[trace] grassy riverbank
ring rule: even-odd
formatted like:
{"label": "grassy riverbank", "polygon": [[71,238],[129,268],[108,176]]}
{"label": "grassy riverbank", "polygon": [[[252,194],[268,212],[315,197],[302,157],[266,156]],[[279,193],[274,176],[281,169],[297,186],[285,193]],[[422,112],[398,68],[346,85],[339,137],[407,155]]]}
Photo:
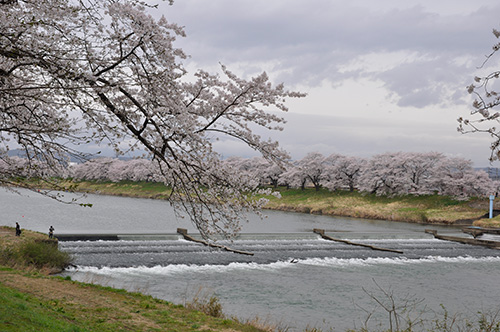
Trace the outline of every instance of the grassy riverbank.
{"label": "grassy riverbank", "polygon": [[[54,247],[51,242],[46,241],[46,235],[25,230],[20,237],[16,237],[14,228],[0,227],[0,254],[2,259],[0,266],[0,331],[36,331],[53,332],[70,331],[74,332],[93,331],[177,331],[181,332],[188,331],[264,331],[248,324],[244,324],[222,317],[214,317],[195,310],[137,293],[133,293],[122,290],[82,283],[48,275],[60,262],[56,254],[52,251],[51,259],[46,260],[43,264],[35,263],[22,254],[23,248],[36,242],[43,245],[38,249],[47,251]],[[222,316],[220,306],[215,298],[210,298],[205,302],[198,300],[194,302],[194,307],[205,310],[216,316]]]}
{"label": "grassy riverbank", "polygon": [[[295,189],[278,188],[281,194],[281,200],[274,197],[268,197],[269,202],[265,207],[269,209],[326,215],[388,220],[419,223],[460,224],[470,224],[475,220],[475,224],[490,227],[500,227],[500,216],[490,220],[480,220],[489,210],[489,202],[488,198],[479,199],[475,198],[465,201],[457,200],[449,197],[435,195],[413,196],[386,197],[354,192],[342,191],[332,192],[325,190],[316,191],[310,187],[305,190]],[[110,182],[81,181],[68,183],[64,185],[76,185],[76,190],[89,193],[159,199],[165,199],[171,192],[161,183],[123,181],[115,183]]]}
{"label": "grassy riverbank", "polygon": [[325,215],[387,220],[418,223],[458,224],[469,223],[480,218],[488,212],[488,199],[472,199],[468,201],[460,201],[449,197],[434,195],[388,197],[344,191],[332,192],[324,190],[317,191],[310,189],[305,191],[299,190],[281,190],[282,199],[271,199],[266,207],[272,209]]}

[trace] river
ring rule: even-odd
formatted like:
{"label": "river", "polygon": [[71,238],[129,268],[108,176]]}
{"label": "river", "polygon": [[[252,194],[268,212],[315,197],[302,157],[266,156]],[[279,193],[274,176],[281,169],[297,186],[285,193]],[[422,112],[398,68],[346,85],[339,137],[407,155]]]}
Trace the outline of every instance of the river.
{"label": "river", "polygon": [[[200,292],[218,297],[227,315],[247,319],[258,317],[296,331],[314,327],[327,330],[343,331],[349,328],[361,328],[369,314],[368,328],[373,329],[387,326],[388,314],[373,300],[392,301],[411,309],[410,303],[422,302],[408,313],[415,319],[422,317],[429,321],[446,309],[450,314],[459,313],[472,318],[479,311],[488,312],[499,308],[500,288],[497,284],[500,273],[500,252],[491,249],[437,240],[424,233],[425,225],[268,211],[265,220],[252,215],[250,223],[244,225],[241,236],[233,241],[220,243],[232,248],[255,253],[249,256],[213,249],[183,239],[175,233],[178,227],[187,228],[190,234],[196,234],[194,227],[186,220],[176,218],[168,203],[156,200],[90,195],[83,201],[93,203],[92,208],[63,204],[39,195],[22,191],[22,196],[1,190],[0,195],[2,206],[2,224],[13,226],[17,220],[23,228],[44,232],[52,225],[56,235],[81,233],[88,234],[119,234],[120,241],[60,241],[60,248],[74,255],[76,267],[63,272],[73,279],[141,292],[182,305]],[[385,248],[400,250],[404,254],[382,251],[324,240],[312,232],[313,228],[325,229],[329,236]],[[460,234],[459,229],[431,226],[444,234]]]}

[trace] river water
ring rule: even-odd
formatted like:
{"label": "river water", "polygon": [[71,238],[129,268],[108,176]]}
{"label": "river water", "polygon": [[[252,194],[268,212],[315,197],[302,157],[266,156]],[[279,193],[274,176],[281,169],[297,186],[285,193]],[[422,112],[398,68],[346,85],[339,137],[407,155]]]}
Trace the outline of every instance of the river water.
{"label": "river water", "polygon": [[[413,320],[423,316],[428,322],[444,311],[443,307],[451,314],[459,312],[467,317],[474,317],[478,311],[487,312],[500,309],[500,252],[491,249],[437,240],[424,233],[424,225],[268,211],[264,220],[252,216],[250,223],[244,225],[241,236],[231,242],[222,241],[218,243],[255,254],[250,256],[212,249],[183,239],[174,232],[179,227],[186,228],[194,235],[194,227],[186,220],[177,220],[167,202],[144,199],[89,195],[84,201],[94,203],[92,208],[62,204],[42,196],[25,192],[20,196],[0,189],[2,224],[13,226],[17,220],[23,228],[46,232],[51,224],[55,229],[55,235],[80,233],[91,234],[119,234],[120,241],[60,241],[60,248],[74,255],[76,267],[62,273],[72,279],[143,292],[181,305],[201,293],[218,296],[227,315],[247,319],[258,318],[288,327],[291,332],[311,327],[338,331],[363,327],[367,317],[370,330],[386,327],[388,314],[374,299],[410,308],[412,302],[422,302],[408,313]],[[400,250],[402,254],[324,240],[312,232],[313,228],[325,229],[329,236],[384,248]],[[461,234],[458,229],[432,226],[443,234]]]}

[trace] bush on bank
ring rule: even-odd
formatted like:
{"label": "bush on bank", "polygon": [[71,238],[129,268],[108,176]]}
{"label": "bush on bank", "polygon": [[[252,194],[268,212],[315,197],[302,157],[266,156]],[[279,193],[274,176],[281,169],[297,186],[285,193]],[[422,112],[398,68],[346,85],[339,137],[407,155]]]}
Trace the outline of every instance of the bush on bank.
{"label": "bush on bank", "polygon": [[18,268],[32,268],[46,271],[50,273],[59,272],[71,264],[72,259],[69,254],[58,249],[58,243],[56,239],[48,239],[47,235],[27,230],[23,230],[20,237],[16,237],[14,228],[10,227],[1,227],[0,230],[4,238],[0,246],[0,265]]}

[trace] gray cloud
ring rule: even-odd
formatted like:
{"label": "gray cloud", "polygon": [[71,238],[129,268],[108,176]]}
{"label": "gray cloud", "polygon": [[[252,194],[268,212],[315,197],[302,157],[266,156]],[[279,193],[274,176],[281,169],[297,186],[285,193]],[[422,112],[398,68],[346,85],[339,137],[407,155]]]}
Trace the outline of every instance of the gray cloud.
{"label": "gray cloud", "polygon": [[438,151],[451,156],[458,156],[473,160],[475,164],[483,166],[488,165],[489,149],[489,138],[485,136],[459,135],[456,130],[456,122],[450,121],[432,123],[423,118],[419,120],[412,118],[405,122],[400,121],[397,116],[388,116],[377,119],[367,118],[357,118],[346,116],[330,116],[295,114],[286,114],[288,122],[284,132],[272,134],[292,156],[294,160],[302,158],[309,152],[316,151],[326,155],[334,153],[364,157],[370,157],[376,154],[399,151],[420,152]]}
{"label": "gray cloud", "polygon": [[[423,0],[408,2],[397,0],[354,0],[350,1],[330,0],[272,0],[213,0],[209,1],[177,0],[173,6],[159,5],[167,19],[185,26],[188,37],[179,41],[179,46],[192,56],[189,64],[203,68],[216,66],[220,62],[244,76],[267,71],[275,82],[284,82],[289,88],[304,87],[313,90],[328,83],[332,90],[343,87],[347,81],[375,82],[379,91],[352,91],[349,100],[366,99],[365,105],[371,105],[374,116],[353,118],[338,116],[348,107],[337,100],[323,100],[323,104],[334,105],[326,118],[288,114],[290,120],[286,130],[276,136],[285,148],[297,159],[311,151],[336,149],[338,153],[366,155],[394,150],[421,151],[437,150],[454,154],[463,153],[479,162],[489,156],[487,140],[473,136],[461,136],[456,133],[456,119],[461,113],[439,122],[428,111],[442,112],[441,108],[456,106],[461,110],[466,109],[469,102],[465,87],[470,83],[490,46],[496,41],[491,33],[492,28],[499,27],[500,2],[492,0],[481,0],[473,2],[462,0]],[[419,109],[426,114],[419,125],[407,120],[403,115],[394,120],[379,102],[368,99],[369,94],[381,94],[386,93],[386,102],[392,109],[407,110]],[[239,151],[233,142],[225,141],[218,144],[230,151]],[[315,108],[305,106],[302,112],[315,112]],[[319,105],[321,101],[315,100],[310,105]],[[374,63],[365,60],[373,55]]]}
{"label": "gray cloud", "polygon": [[[417,53],[427,57],[438,57],[443,62],[466,56],[480,60],[480,55],[484,54],[491,41],[490,31],[498,22],[497,15],[500,11],[500,5],[481,7],[479,2],[478,9],[466,14],[452,14],[431,12],[419,4],[404,9],[370,5],[369,1],[356,1],[352,2],[319,0],[305,1],[244,1],[216,0],[202,3],[184,0],[165,10],[165,15],[185,26],[189,36],[185,41],[188,52],[193,54],[193,60],[201,65],[221,63],[253,62],[270,63],[266,71],[278,73],[276,79],[291,84],[297,83],[315,85],[326,79],[336,84],[347,76],[338,72],[358,55],[373,52],[400,52]],[[455,73],[460,71],[470,73],[462,68],[451,68],[441,65],[426,67],[417,61],[416,66],[420,77],[427,75],[436,76],[436,69],[448,69],[448,79],[445,72],[441,80],[420,79],[409,73],[414,86],[412,90],[433,98],[439,97],[439,88],[430,88],[429,84],[451,81]],[[409,79],[406,75],[395,75],[412,69],[406,64],[394,64],[393,73],[378,76],[379,79],[387,79],[386,85],[393,93],[402,94],[401,106],[412,105],[420,107],[426,105],[419,100],[413,105],[413,98],[397,87]],[[460,1],[456,1],[451,5],[460,6]],[[435,104],[435,100],[429,102]]]}
{"label": "gray cloud", "polygon": [[465,97],[468,96],[466,88],[473,76],[470,68],[465,65],[455,64],[447,56],[440,56],[433,59],[424,59],[402,64],[389,70],[376,74],[374,77],[383,81],[386,88],[397,96],[398,100],[397,104],[402,107],[410,106],[421,108],[431,105],[445,105],[465,103]]}

